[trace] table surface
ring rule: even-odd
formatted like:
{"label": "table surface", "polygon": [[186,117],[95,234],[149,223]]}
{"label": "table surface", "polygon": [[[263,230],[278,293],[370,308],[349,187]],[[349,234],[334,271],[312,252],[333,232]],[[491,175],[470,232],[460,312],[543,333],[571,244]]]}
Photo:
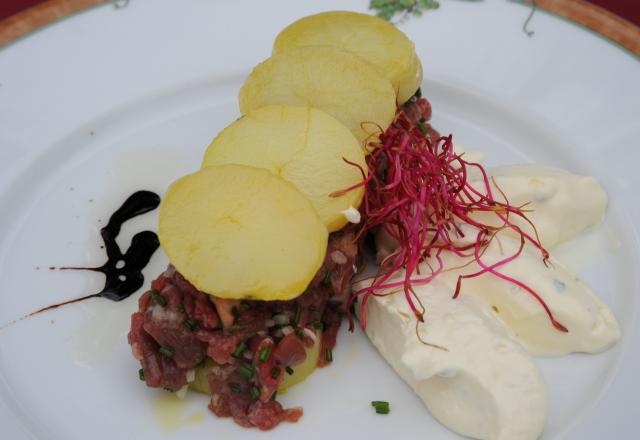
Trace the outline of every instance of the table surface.
{"label": "table surface", "polygon": [[[617,15],[640,27],[640,0],[588,0],[588,1],[605,9]],[[5,0],[0,2],[0,21],[28,8],[44,2],[45,0]]]}

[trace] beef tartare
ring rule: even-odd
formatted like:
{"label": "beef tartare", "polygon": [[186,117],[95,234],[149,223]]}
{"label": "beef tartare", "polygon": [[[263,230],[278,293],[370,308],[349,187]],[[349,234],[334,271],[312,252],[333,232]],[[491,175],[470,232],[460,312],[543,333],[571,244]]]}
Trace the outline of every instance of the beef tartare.
{"label": "beef tartare", "polygon": [[[317,345],[320,350],[316,366],[323,367],[332,361],[332,353],[345,305],[350,293],[350,280],[354,273],[358,250],[354,232],[349,231],[330,234],[324,263],[305,292],[295,299],[286,301],[258,301],[221,299],[198,291],[172,265],[152,283],[152,288],[141,296],[138,311],[132,315],[129,339],[134,356],[141,362],[140,377],[149,386],[184,393],[188,387],[211,393],[210,411],[221,417],[232,417],[238,425],[268,430],[284,421],[295,422],[303,415],[302,408],[284,409],[276,399],[277,391],[287,376],[294,373],[296,367],[304,362],[310,349]],[[196,385],[203,377],[205,386]]]}

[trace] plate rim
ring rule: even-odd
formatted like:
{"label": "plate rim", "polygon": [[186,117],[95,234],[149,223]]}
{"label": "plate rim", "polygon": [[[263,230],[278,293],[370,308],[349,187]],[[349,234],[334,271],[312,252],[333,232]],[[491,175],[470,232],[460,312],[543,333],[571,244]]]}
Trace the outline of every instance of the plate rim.
{"label": "plate rim", "polygon": [[[605,40],[640,61],[640,27],[621,17],[601,7],[586,0],[509,0],[532,8],[531,15],[523,25],[523,31],[526,32],[527,23],[536,10],[548,13],[567,23],[572,24]],[[47,0],[0,21],[0,50],[66,18],[94,8],[112,5],[115,10],[128,7],[130,0]]]}
{"label": "plate rim", "polygon": [[[110,13],[114,11],[110,10],[112,9],[108,7],[107,9],[103,8],[99,10],[94,11],[94,12],[103,14],[108,15],[113,15]],[[521,12],[520,13],[524,11],[524,9],[518,8],[514,8],[517,9]],[[607,52],[614,52],[609,49],[607,49]],[[587,36],[587,34],[581,34],[586,38]],[[32,40],[27,40],[27,43],[30,43],[31,41]],[[633,64],[631,65],[638,66],[637,64]],[[570,29],[571,28],[567,28],[568,32]],[[527,40],[522,36],[525,41]],[[544,15],[547,16],[546,12]],[[549,14],[550,17],[554,17],[552,16]],[[557,25],[560,26],[565,26],[563,25]],[[149,5],[149,3],[146,4]],[[91,15],[89,14],[88,14],[86,15]],[[540,18],[545,18],[543,17],[542,17]],[[515,30],[518,31],[518,29]],[[627,213],[626,210],[625,213]],[[640,236],[640,234],[637,235]],[[1,51],[0,54],[1,56]],[[487,6],[489,6],[488,4]],[[520,15],[519,13],[518,15]],[[622,58],[621,56],[620,58]],[[640,232],[639,230],[638,232]],[[84,21],[84,18],[83,19]],[[626,57],[625,58],[626,60]]]}

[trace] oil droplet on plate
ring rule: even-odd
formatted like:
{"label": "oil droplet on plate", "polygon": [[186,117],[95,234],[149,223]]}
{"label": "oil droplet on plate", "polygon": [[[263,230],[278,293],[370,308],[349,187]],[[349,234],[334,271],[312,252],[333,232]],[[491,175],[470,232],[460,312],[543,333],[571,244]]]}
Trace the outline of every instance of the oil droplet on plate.
{"label": "oil droplet on plate", "polygon": [[201,412],[195,411],[187,414],[188,399],[185,398],[181,399],[177,397],[175,393],[163,391],[158,393],[154,400],[153,407],[154,417],[158,425],[163,432],[173,432],[181,428],[201,422],[204,417]]}

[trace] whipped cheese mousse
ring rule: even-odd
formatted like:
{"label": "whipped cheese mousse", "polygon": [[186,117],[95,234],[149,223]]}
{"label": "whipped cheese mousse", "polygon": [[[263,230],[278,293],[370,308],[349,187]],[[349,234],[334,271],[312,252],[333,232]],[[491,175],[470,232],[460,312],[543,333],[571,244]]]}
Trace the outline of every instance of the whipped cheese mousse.
{"label": "whipped cheese mousse", "polygon": [[[496,198],[501,199],[500,191],[503,192],[509,204],[516,206],[524,206],[528,217],[535,226],[545,248],[551,248],[561,243],[572,239],[585,229],[599,223],[603,218],[608,199],[605,191],[596,179],[590,176],[578,175],[554,168],[530,164],[502,166],[488,169],[488,173],[491,177],[490,182],[492,190],[496,192]],[[488,221],[491,225],[496,223],[489,215],[476,213],[472,217],[482,221]],[[513,217],[514,223],[524,229],[528,226],[522,219]],[[482,185],[476,176],[474,185]]]}
{"label": "whipped cheese mousse", "polygon": [[[487,305],[502,322],[506,328],[523,346],[530,354],[540,356],[557,356],[575,352],[597,353],[611,347],[620,337],[620,329],[617,321],[608,306],[603,303],[588,285],[575,274],[552,257],[544,263],[537,249],[526,245],[519,257],[501,267],[500,274],[518,280],[531,289],[544,301],[556,320],[567,328],[568,332],[560,332],[550,323],[548,315],[537,299],[523,288],[491,274],[461,279],[461,296],[474,296]],[[446,267],[461,268],[443,272],[439,278],[451,291],[455,290],[459,277],[474,273],[481,269],[477,262],[448,253],[444,258]],[[486,265],[491,265],[508,255],[516,253],[521,242],[507,235],[487,246],[481,260]],[[464,227],[466,234],[471,240],[475,239],[474,232]]]}
{"label": "whipped cheese mousse", "polygon": [[[433,416],[452,431],[475,438],[495,440],[536,439],[542,431],[547,413],[547,390],[540,372],[530,356],[509,334],[493,313],[490,307],[471,295],[452,300],[452,291],[438,280],[415,288],[416,293],[428,311],[428,318],[418,328],[420,339],[416,335],[416,319],[403,295],[371,297],[367,304],[367,322],[366,333],[375,347],[400,376],[407,382],[423,401]],[[397,279],[401,279],[404,273],[397,273]]]}

